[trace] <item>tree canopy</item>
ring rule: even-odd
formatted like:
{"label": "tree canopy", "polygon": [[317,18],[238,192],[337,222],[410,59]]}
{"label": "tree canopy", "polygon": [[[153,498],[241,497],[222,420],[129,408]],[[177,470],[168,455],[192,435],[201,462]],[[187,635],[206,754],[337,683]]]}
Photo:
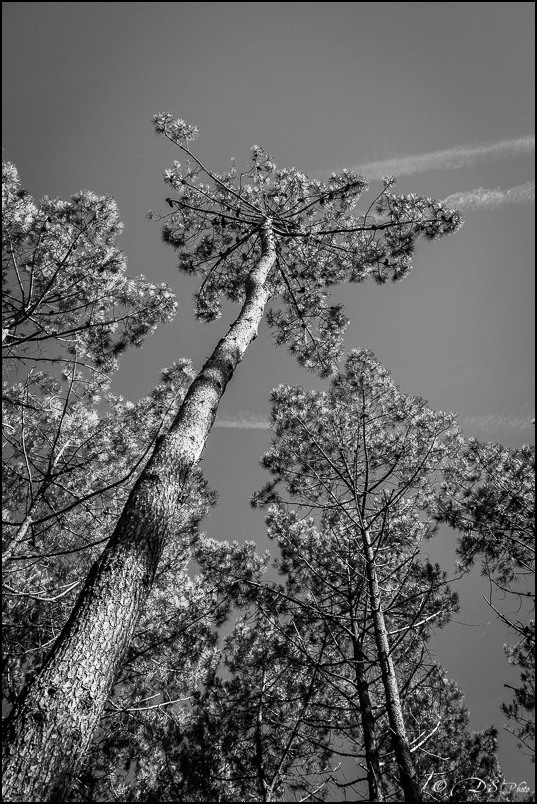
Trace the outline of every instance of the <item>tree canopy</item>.
{"label": "tree canopy", "polygon": [[[427,561],[424,545],[444,521],[461,531],[461,571],[479,557],[495,586],[519,595],[518,574],[532,571],[529,541],[532,452],[463,441],[453,415],[429,409],[423,399],[402,394],[387,371],[368,350],[353,351],[343,363],[344,309],[330,300],[331,288],[342,283],[398,281],[409,274],[417,242],[453,233],[463,224],[458,213],[427,197],[394,194],[390,175],[368,202],[365,178],[346,170],[321,183],[292,168],[279,169],[264,149],[254,145],[248,166],[217,174],[192,150],[198,129],[165,113],[153,117],[154,128],[183,153],[164,177],[171,190],[166,214],[150,214],[162,224],[162,239],[177,252],[179,271],[199,276],[195,315],[206,322],[219,318],[223,299],[239,304],[238,314],[199,372],[182,356],[162,372],[160,384],[135,404],[111,393],[110,380],[122,354],[173,317],[177,306],[171,288],[126,276],[126,258],[115,244],[121,225],[115,201],[83,190],[66,202],[46,197],[37,205],[22,187],[14,165],[3,163],[3,265],[4,441],[5,699],[11,706],[3,740],[6,800],[259,801],[320,799],[353,794],[376,800],[487,800],[500,783],[495,729],[471,733],[462,694],[429,653],[430,635],[449,621],[459,602],[444,569]],[[198,530],[214,498],[198,466],[224,392],[265,316],[277,345],[285,344],[301,365],[332,381],[325,392],[283,386],[273,391],[273,444],[262,463],[273,477],[253,504],[267,507],[268,534],[279,550],[273,565],[254,545],[211,541]],[[531,624],[515,623],[521,640],[507,652],[522,668],[521,684],[504,713],[517,722],[517,738],[528,747],[532,733],[523,713],[532,709]],[[474,774],[488,789],[455,789],[463,777]]]}
{"label": "tree canopy", "polygon": [[271,156],[256,144],[251,148],[251,165],[239,171],[234,162],[226,173],[214,173],[195,155],[191,144],[197,137],[197,129],[168,113],[154,116],[154,128],[182,151],[187,162],[176,161],[164,176],[176,197],[166,199],[172,211],[165,217],[162,232],[163,240],[177,250],[179,270],[204,278],[196,295],[197,317],[210,321],[219,316],[221,300],[242,301],[252,265],[262,252],[260,235],[265,221],[269,221],[276,244],[277,257],[265,281],[269,297],[278,304],[266,312],[277,344],[286,344],[301,364],[325,376],[333,372],[341,355],[342,337],[347,321],[341,305],[329,305],[330,287],[346,282],[359,283],[370,277],[376,282],[398,281],[408,275],[418,239],[434,240],[457,231],[463,223],[459,213],[430,198],[392,193],[395,178],[386,176],[380,191],[360,209],[356,206],[368,188],[365,178],[350,170],[332,174],[327,182],[311,179],[295,168],[278,169]]}

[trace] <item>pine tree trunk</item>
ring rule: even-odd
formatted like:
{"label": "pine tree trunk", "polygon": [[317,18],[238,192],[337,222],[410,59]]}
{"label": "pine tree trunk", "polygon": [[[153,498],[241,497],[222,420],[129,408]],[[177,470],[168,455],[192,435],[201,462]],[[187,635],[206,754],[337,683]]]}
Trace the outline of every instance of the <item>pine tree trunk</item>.
{"label": "pine tree trunk", "polygon": [[245,284],[245,301],[239,315],[191,385],[170,430],[158,440],[152,457],[133,488],[117,525],[102,555],[93,565],[71,615],[41,670],[22,692],[10,715],[4,731],[3,770],[3,798],[7,801],[65,801],[75,775],[101,716],[150,589],[164,545],[187,523],[189,517],[187,492],[189,476],[199,460],[215,418],[219,402],[234,371],[257,332],[269,295],[265,280],[275,261],[275,248],[269,219],[262,230],[262,254]]}
{"label": "pine tree trunk", "polygon": [[353,633],[353,653],[356,683],[358,694],[366,760],[369,801],[374,802],[384,802],[384,796],[380,785],[381,775],[378,752],[375,720],[372,707],[365,667],[366,658],[364,654],[358,637]]}
{"label": "pine tree trunk", "polygon": [[11,540],[7,545],[2,554],[2,571],[3,571],[11,557],[20,543],[24,540],[28,531],[33,523],[32,515],[33,505]]}
{"label": "pine tree trunk", "polygon": [[398,769],[405,802],[422,802],[422,796],[419,786],[415,767],[410,750],[405,728],[396,675],[390,651],[389,641],[381,603],[381,595],[375,568],[375,560],[369,533],[365,527],[362,531],[362,541],[366,562],[366,569],[375,638],[379,663],[383,685],[386,697],[386,707],[391,733],[391,737]]}

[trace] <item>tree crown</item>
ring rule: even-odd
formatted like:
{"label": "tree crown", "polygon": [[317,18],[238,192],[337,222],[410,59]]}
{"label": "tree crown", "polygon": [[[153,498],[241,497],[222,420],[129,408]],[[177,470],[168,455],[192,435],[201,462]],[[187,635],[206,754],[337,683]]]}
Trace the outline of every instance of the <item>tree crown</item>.
{"label": "tree crown", "polygon": [[219,317],[222,298],[241,302],[251,267],[261,254],[261,230],[268,220],[276,241],[277,261],[267,280],[274,300],[279,298],[279,306],[267,312],[268,323],[274,329],[276,344],[286,343],[302,364],[325,375],[331,374],[340,355],[341,338],[347,322],[341,305],[329,305],[329,287],[345,282],[361,282],[370,276],[378,283],[401,280],[411,270],[414,248],[418,238],[435,239],[455,231],[463,224],[460,215],[437,201],[415,195],[397,195],[390,191],[396,179],[384,177],[381,191],[360,211],[356,205],[368,187],[365,178],[350,170],[332,174],[328,181],[313,180],[295,168],[278,169],[272,158],[258,145],[251,147],[251,166],[239,172],[233,163],[229,172],[218,174],[208,169],[192,150],[191,144],[197,135],[197,129],[167,113],[153,116],[154,129],[175,144],[188,157],[184,165],[177,161],[163,176],[177,196],[166,200],[173,211],[164,216],[163,239],[179,252],[179,270],[204,277],[196,296],[196,315],[205,322]]}

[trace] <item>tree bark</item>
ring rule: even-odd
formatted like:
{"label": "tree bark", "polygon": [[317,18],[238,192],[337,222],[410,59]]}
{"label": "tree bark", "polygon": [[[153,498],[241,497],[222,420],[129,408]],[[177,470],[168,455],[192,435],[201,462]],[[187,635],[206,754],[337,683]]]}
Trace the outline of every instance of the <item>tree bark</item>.
{"label": "tree bark", "polygon": [[405,802],[422,802],[422,795],[418,783],[417,774],[410,750],[405,728],[396,675],[390,651],[389,641],[381,603],[381,595],[375,568],[375,560],[369,533],[366,528],[362,528],[362,541],[366,562],[366,569],[376,646],[383,685],[386,697],[386,707],[390,729],[392,733],[392,741]]}
{"label": "tree bark", "polygon": [[257,332],[269,295],[266,279],[276,257],[271,221],[267,219],[261,232],[262,254],[245,283],[245,300],[239,315],[192,383],[169,431],[158,440],[152,456],[133,488],[115,529],[102,555],[93,565],[69,619],[40,671],[22,692],[9,717],[4,732],[3,767],[3,796],[6,801],[64,801],[100,718],[149,593],[164,545],[188,522],[188,478],[199,460],[215,418],[219,402],[234,371]]}
{"label": "tree bark", "polygon": [[373,802],[384,802],[384,797],[381,786],[381,775],[377,743],[376,726],[371,701],[365,666],[366,658],[362,650],[359,639],[356,634],[353,634],[353,655],[356,683],[360,707],[360,713],[366,759],[369,800]]}
{"label": "tree bark", "polygon": [[32,506],[21,524],[11,540],[7,545],[2,554],[2,571],[3,571],[11,557],[20,543],[24,540],[28,531],[33,523],[33,520],[31,515],[33,506]]}

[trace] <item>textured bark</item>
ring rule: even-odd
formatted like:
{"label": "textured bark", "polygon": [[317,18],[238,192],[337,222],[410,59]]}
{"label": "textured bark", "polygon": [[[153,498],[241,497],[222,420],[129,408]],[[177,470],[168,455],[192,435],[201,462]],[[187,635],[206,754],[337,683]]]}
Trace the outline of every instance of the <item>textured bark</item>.
{"label": "textured bark", "polygon": [[366,760],[369,798],[370,802],[383,802],[384,798],[380,784],[381,776],[377,743],[376,726],[365,668],[365,657],[358,637],[353,634],[353,647],[355,675],[358,694]]}
{"label": "textured bark", "polygon": [[98,723],[150,589],[164,545],[188,520],[188,478],[199,460],[215,418],[219,402],[234,371],[257,332],[269,295],[265,280],[275,261],[275,248],[270,223],[268,219],[262,231],[262,256],[252,270],[245,285],[245,301],[239,315],[193,382],[169,431],[159,439],[152,457],[133,488],[117,525],[102,555],[93,565],[71,615],[41,670],[23,691],[8,720],[4,732],[3,767],[3,798],[7,801],[65,801],[74,777]]}
{"label": "textured bark", "polygon": [[32,507],[26,516],[11,540],[7,545],[2,554],[2,571],[15,551],[18,546],[24,539],[33,522],[31,514],[32,512]]}
{"label": "textured bark", "polygon": [[375,560],[369,533],[365,527],[362,531],[362,541],[366,563],[366,571],[377,652],[379,665],[386,698],[386,708],[391,732],[391,736],[405,802],[421,802],[423,798],[419,787],[417,775],[407,739],[395,670],[391,656],[388,636],[381,604],[381,595],[374,564]]}

